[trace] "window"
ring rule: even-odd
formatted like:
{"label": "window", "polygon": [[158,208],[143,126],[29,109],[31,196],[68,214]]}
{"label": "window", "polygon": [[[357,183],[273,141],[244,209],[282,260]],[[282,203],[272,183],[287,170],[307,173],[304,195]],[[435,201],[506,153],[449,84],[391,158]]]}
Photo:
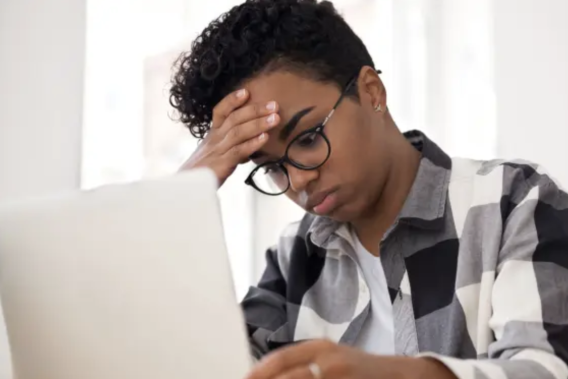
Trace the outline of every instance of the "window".
{"label": "window", "polygon": [[[190,155],[196,145],[189,132],[169,118],[168,87],[171,66],[180,51],[188,49],[191,41],[211,20],[241,1],[217,0],[205,3],[194,0],[89,0],[88,5],[87,62],[86,102],[84,130],[82,179],[84,188],[170,174]],[[490,0],[433,2],[422,0],[335,0],[334,3],[368,47],[388,89],[390,109],[401,130],[417,128],[423,130],[452,154],[486,158],[494,156],[496,141],[495,112],[492,74],[491,17]],[[226,237],[238,295],[243,296],[249,284],[257,280],[264,265],[264,249],[275,243],[284,224],[301,217],[303,212],[284,198],[268,198],[257,194],[242,184],[249,168],[237,172],[222,188],[220,195]]]}

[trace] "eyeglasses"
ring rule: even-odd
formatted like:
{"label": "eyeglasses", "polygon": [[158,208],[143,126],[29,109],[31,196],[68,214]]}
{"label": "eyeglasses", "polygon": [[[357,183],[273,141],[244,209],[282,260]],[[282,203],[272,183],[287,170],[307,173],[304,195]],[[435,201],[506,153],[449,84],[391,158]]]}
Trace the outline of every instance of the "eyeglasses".
{"label": "eyeglasses", "polygon": [[256,167],[244,182],[265,195],[276,196],[286,193],[290,187],[290,180],[288,172],[284,164],[288,164],[296,168],[303,170],[313,170],[317,169],[326,163],[331,153],[331,145],[329,140],[324,133],[324,128],[345,96],[349,91],[358,78],[358,74],[348,82],[337,101],[323,122],[301,133],[294,138],[287,147],[284,156],[278,160],[266,162]]}

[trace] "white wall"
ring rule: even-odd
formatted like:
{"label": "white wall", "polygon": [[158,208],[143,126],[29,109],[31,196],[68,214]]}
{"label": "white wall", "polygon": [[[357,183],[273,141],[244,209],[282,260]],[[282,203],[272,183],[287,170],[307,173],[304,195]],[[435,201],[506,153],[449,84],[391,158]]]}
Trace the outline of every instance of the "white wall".
{"label": "white wall", "polygon": [[508,157],[521,157],[535,161],[545,166],[564,186],[568,185],[568,0],[500,0],[494,2],[495,19],[494,23],[495,37],[495,70],[498,124],[498,155]]}
{"label": "white wall", "polygon": [[[0,201],[10,198],[63,190],[79,186],[80,141],[82,118],[83,76],[85,45],[85,1],[77,0],[0,0]],[[0,379],[11,378],[9,357],[4,328],[0,334]]]}

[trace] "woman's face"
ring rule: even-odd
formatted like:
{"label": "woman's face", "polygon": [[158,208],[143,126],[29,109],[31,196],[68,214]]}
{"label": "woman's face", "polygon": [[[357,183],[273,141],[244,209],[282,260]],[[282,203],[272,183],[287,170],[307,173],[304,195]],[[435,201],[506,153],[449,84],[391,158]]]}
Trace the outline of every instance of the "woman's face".
{"label": "woman's face", "polygon": [[[385,131],[385,112],[375,112],[375,107],[380,103],[383,110],[386,109],[386,98],[383,86],[376,73],[370,68],[363,68],[356,81],[360,98],[359,102],[349,97],[343,99],[326,125],[324,131],[330,143],[330,156],[324,165],[314,170],[302,170],[285,163],[290,179],[290,188],[285,194],[292,200],[307,211],[341,221],[351,221],[364,215],[367,210],[375,204],[379,197],[388,172],[389,164],[389,135]],[[280,124],[270,132],[268,140],[261,151],[254,155],[253,162],[259,164],[279,159],[284,155],[289,144],[299,134],[323,122],[341,95],[341,90],[334,85],[317,82],[289,72],[279,71],[257,77],[244,84],[251,94],[251,102],[261,104],[276,101],[279,107]]]}

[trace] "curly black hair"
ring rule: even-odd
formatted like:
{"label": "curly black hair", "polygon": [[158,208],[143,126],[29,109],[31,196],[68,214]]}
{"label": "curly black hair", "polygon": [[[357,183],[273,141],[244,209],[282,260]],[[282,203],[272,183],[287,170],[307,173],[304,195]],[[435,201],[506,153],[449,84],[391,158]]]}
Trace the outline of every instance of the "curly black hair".
{"label": "curly black hair", "polygon": [[[182,54],[175,63],[170,94],[170,103],[178,113],[180,121],[188,127],[193,136],[202,139],[209,130],[214,106],[223,98],[246,80],[263,73],[285,70],[303,75],[317,81],[343,86],[365,65],[374,67],[373,61],[364,44],[338,13],[331,2],[312,0],[250,0],[232,9],[209,24],[193,43],[190,51]],[[349,95],[356,97],[356,90]]]}

